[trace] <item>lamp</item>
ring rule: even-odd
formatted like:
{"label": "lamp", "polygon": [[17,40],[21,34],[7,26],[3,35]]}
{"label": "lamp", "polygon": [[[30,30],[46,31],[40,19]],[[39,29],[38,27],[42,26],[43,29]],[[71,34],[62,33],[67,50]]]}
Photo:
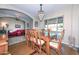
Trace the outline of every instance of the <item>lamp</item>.
{"label": "lamp", "polygon": [[38,11],[38,16],[40,21],[42,21],[43,20],[45,15],[43,10],[42,9],[42,4],[40,4],[40,11]]}

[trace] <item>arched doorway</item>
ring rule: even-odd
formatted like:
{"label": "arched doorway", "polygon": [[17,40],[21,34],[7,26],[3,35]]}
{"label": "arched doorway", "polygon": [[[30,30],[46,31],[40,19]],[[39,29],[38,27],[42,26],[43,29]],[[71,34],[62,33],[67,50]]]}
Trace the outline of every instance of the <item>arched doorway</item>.
{"label": "arched doorway", "polygon": [[[5,9],[1,8],[3,9],[0,9],[0,25],[4,25],[2,26],[0,26],[0,30],[3,31],[5,31],[7,36],[8,36],[8,40],[5,42],[8,42],[8,46],[11,45],[15,44],[19,42],[25,41],[25,36],[24,38],[25,34],[25,29],[32,28],[33,26],[32,27],[33,21],[33,19],[27,15],[21,12],[15,10]],[[29,27],[27,27],[27,25],[29,22]]]}

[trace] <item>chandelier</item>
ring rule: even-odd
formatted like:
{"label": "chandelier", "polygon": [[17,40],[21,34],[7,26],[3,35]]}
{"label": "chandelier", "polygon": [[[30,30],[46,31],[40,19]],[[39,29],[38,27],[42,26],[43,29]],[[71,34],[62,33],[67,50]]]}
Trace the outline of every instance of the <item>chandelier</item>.
{"label": "chandelier", "polygon": [[40,4],[40,10],[38,12],[38,17],[41,22],[43,20],[45,15],[43,10],[42,9],[42,4]]}

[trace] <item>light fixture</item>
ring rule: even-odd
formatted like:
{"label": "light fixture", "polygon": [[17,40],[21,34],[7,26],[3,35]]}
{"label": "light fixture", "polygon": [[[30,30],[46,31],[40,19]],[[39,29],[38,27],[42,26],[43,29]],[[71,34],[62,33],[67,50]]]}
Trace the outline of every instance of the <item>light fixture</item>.
{"label": "light fixture", "polygon": [[2,27],[6,27],[6,24],[8,23],[3,22],[1,23]]}
{"label": "light fixture", "polygon": [[3,22],[2,21],[1,26],[3,29],[4,30],[6,30],[7,29],[9,25],[5,22]]}
{"label": "light fixture", "polygon": [[43,20],[45,15],[43,10],[42,9],[42,4],[40,4],[40,10],[38,12],[38,16],[40,21],[42,21]]}

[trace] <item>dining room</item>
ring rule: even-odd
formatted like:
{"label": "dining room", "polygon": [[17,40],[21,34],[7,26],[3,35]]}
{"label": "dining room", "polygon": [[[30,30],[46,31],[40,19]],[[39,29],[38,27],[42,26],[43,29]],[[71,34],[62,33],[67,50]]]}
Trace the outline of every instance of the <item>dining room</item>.
{"label": "dining room", "polygon": [[9,55],[7,54],[14,55],[79,55],[79,27],[78,29],[79,24],[78,21],[79,23],[78,17],[79,19],[79,5],[77,4],[0,4],[0,55]]}

